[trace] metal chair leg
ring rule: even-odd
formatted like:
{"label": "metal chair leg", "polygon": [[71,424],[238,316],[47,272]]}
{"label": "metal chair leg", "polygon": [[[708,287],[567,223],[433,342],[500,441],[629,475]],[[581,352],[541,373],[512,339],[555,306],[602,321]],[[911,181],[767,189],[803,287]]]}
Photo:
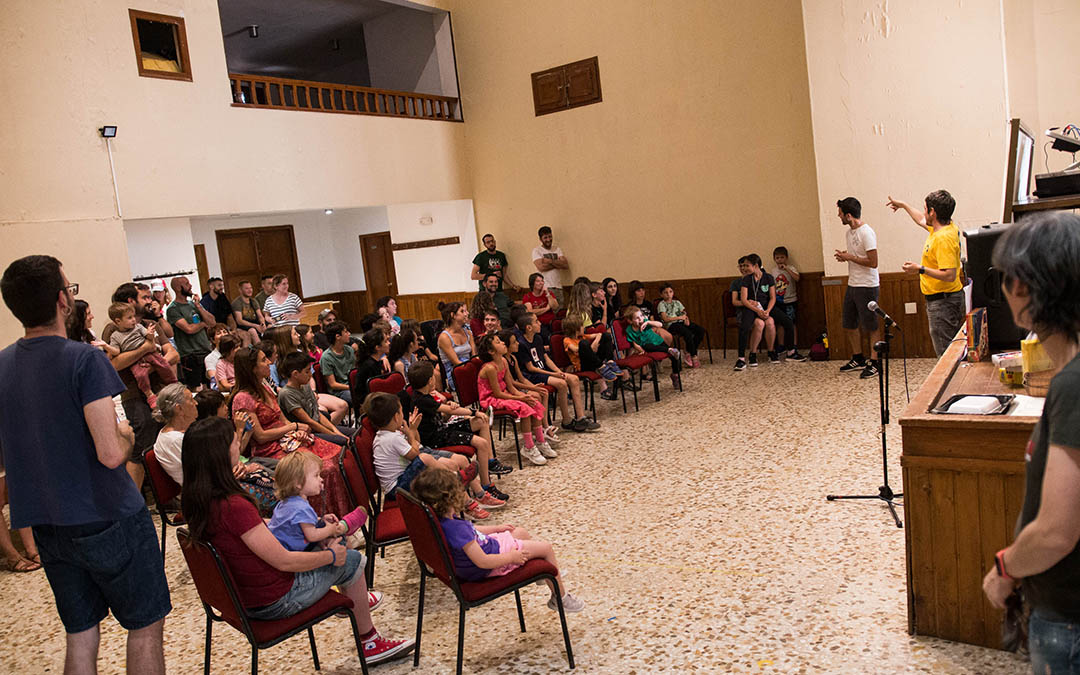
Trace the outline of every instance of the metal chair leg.
{"label": "metal chair leg", "polygon": [[422,626],[424,599],[427,573],[421,568],[421,573],[419,589],[419,595],[417,615],[417,624],[414,651],[414,668],[419,666],[420,651],[422,631]]}
{"label": "metal chair leg", "polygon": [[655,361],[650,365],[651,370],[655,401],[660,402],[660,395],[658,381],[659,374],[659,370]]}
{"label": "metal chair leg", "polygon": [[526,632],[525,622],[524,617],[519,590],[515,589],[514,593],[521,632]]}
{"label": "metal chair leg", "polygon": [[211,651],[211,645],[212,629],[213,621],[208,611],[206,621],[204,657],[204,675],[210,675]]}
{"label": "metal chair leg", "polygon": [[[570,668],[574,670],[575,666],[568,629],[565,616],[565,612],[561,597],[555,592],[557,606],[559,614],[565,645],[567,652],[568,663]],[[551,583],[556,584],[554,577]]]}
{"label": "metal chair leg", "polygon": [[355,643],[358,653],[358,658],[360,659],[362,674],[365,675],[369,675],[366,660],[363,654],[363,646],[356,622],[355,615],[353,611],[349,609],[348,614],[350,621]]}
{"label": "metal chair leg", "polygon": [[252,675],[257,675],[258,671],[258,648],[253,645],[252,648],[252,667],[251,671]]}
{"label": "metal chair leg", "polygon": [[308,631],[309,641],[315,670],[320,670],[320,665],[317,650],[315,639],[312,627],[308,626]]}
{"label": "metal chair leg", "polygon": [[463,645],[465,621],[465,615],[466,609],[464,605],[459,605],[459,624],[457,650],[457,662],[456,671],[457,675],[461,675],[463,662]]}

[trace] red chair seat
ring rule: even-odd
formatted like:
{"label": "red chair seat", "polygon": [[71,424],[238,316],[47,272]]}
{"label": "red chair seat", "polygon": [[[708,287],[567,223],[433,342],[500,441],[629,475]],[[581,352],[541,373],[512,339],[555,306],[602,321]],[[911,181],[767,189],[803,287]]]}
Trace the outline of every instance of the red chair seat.
{"label": "red chair seat", "polygon": [[376,522],[374,537],[376,543],[390,542],[408,537],[402,513],[396,505],[392,508],[385,508],[380,514]]}
{"label": "red chair seat", "polygon": [[504,589],[510,588],[524,581],[542,574],[550,574],[554,576],[558,574],[558,569],[545,560],[539,559],[531,559],[520,567],[503,576],[491,577],[481,581],[473,582],[460,582],[461,593],[469,603],[497,594]]}
{"label": "red chair seat", "polygon": [[[327,594],[312,606],[293,615],[282,619],[266,621],[254,619],[249,619],[249,624],[256,641],[260,644],[276,641],[280,636],[291,633],[302,627],[323,615],[343,609],[353,608],[354,604],[349,598],[331,589]],[[228,623],[242,632],[242,626],[233,618],[226,616]]]}
{"label": "red chair seat", "polygon": [[578,371],[572,373],[581,378],[595,381],[603,378],[597,372],[593,371]]}
{"label": "red chair seat", "polygon": [[665,352],[647,352],[642,356],[645,356],[656,362],[661,362],[667,360],[670,356]]}
{"label": "red chair seat", "polygon": [[466,456],[472,458],[475,454],[475,448],[470,445],[454,445],[440,448],[439,449]]}
{"label": "red chair seat", "polygon": [[653,359],[643,354],[632,354],[632,355],[616,360],[616,364],[621,368],[633,370],[638,370],[649,366],[653,361]]}

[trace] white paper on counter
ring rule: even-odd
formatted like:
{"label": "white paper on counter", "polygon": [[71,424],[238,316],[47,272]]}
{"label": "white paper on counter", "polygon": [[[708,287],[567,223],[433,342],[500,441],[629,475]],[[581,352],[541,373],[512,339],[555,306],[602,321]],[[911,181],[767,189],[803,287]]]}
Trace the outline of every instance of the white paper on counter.
{"label": "white paper on counter", "polygon": [[1012,416],[1028,416],[1037,417],[1041,416],[1045,401],[1045,397],[1035,397],[1019,394],[1014,398],[1014,404],[1007,415]]}

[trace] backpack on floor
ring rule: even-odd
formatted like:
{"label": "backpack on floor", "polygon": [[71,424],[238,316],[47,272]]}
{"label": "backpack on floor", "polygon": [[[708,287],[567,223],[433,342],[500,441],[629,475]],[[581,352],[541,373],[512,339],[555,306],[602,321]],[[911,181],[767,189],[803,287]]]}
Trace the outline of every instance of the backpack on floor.
{"label": "backpack on floor", "polygon": [[811,361],[825,361],[829,359],[829,351],[827,334],[822,333],[811,347],[809,353],[809,357]]}

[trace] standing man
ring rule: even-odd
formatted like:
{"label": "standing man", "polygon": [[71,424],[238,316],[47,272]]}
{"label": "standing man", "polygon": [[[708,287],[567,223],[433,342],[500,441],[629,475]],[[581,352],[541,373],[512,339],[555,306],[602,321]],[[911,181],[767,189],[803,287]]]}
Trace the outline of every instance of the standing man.
{"label": "standing man", "polygon": [[198,390],[206,381],[204,358],[211,352],[212,347],[208,333],[216,324],[214,317],[199,302],[198,296],[193,294],[190,281],[185,277],[174,277],[170,283],[176,298],[167,311],[167,319],[174,329],[176,346],[180,356],[180,381],[193,391]]}
{"label": "standing man", "polygon": [[231,309],[234,322],[241,332],[244,347],[257,343],[267,328],[267,324],[261,308],[254,300],[253,286],[250,281],[244,280],[238,284],[240,295],[231,302]]}
{"label": "standing man", "polygon": [[215,322],[224,324],[235,330],[236,326],[232,312],[232,304],[224,294],[224,281],[218,277],[211,277],[208,281],[209,293],[201,299],[200,304],[213,315]]}
{"label": "standing man", "polygon": [[552,247],[553,237],[551,227],[543,226],[537,230],[541,245],[534,248],[532,254],[532,259],[536,268],[544,277],[545,285],[555,296],[561,306],[565,307],[565,295],[562,284],[562,275],[560,270],[569,270],[569,264],[560,247]]}
{"label": "standing man", "polygon": [[123,468],[134,442],[129,425],[118,422],[112,398],[125,388],[104,353],[90,345],[66,339],[65,320],[72,313],[79,284],[70,284],[58,259],[37,254],[15,260],[5,271],[0,282],[3,300],[25,329],[24,338],[0,352],[0,442],[8,478],[12,524],[17,528],[31,526],[66,634],[65,673],[96,673],[100,622],[111,612],[128,633],[126,666],[129,673],[164,674],[162,627],[171,605],[155,527],[142,497]]}
{"label": "standing man", "polygon": [[503,252],[497,250],[494,236],[489,233],[481,237],[485,249],[477,254],[472,261],[473,265],[470,278],[479,282],[480,289],[484,287],[484,279],[489,274],[495,274],[498,279],[498,290],[502,292],[504,280],[515,292],[522,290],[510,278],[507,257]]}
{"label": "standing man", "polygon": [[[259,293],[255,295],[255,302],[261,310],[265,305],[266,298],[274,293],[273,275],[265,275],[260,278],[261,289]],[[267,324],[271,324],[274,322],[268,320]],[[269,319],[268,315],[266,318]]]}
{"label": "standing man", "polygon": [[925,295],[930,334],[936,354],[940,358],[956,335],[965,319],[965,301],[960,273],[960,234],[952,219],[955,208],[955,199],[946,190],[938,190],[927,195],[924,201],[924,213],[919,213],[906,203],[889,197],[887,204],[894,212],[901,208],[906,211],[915,224],[929,232],[925,243],[920,264],[909,261],[902,264],[905,272],[917,272],[920,276],[920,290]]}
{"label": "standing man", "polygon": [[840,370],[845,373],[861,370],[860,378],[865,379],[878,375],[878,365],[874,358],[867,359],[862,350],[863,339],[869,337],[868,354],[872,354],[873,346],[881,338],[877,315],[867,307],[870,301],[877,301],[879,296],[879,280],[876,235],[869,225],[861,221],[861,204],[855,197],[848,197],[837,202],[839,219],[848,228],[845,233],[847,250],[835,250],[834,256],[837,262],[848,262],[848,283],[843,302],[842,322],[853,356]]}

